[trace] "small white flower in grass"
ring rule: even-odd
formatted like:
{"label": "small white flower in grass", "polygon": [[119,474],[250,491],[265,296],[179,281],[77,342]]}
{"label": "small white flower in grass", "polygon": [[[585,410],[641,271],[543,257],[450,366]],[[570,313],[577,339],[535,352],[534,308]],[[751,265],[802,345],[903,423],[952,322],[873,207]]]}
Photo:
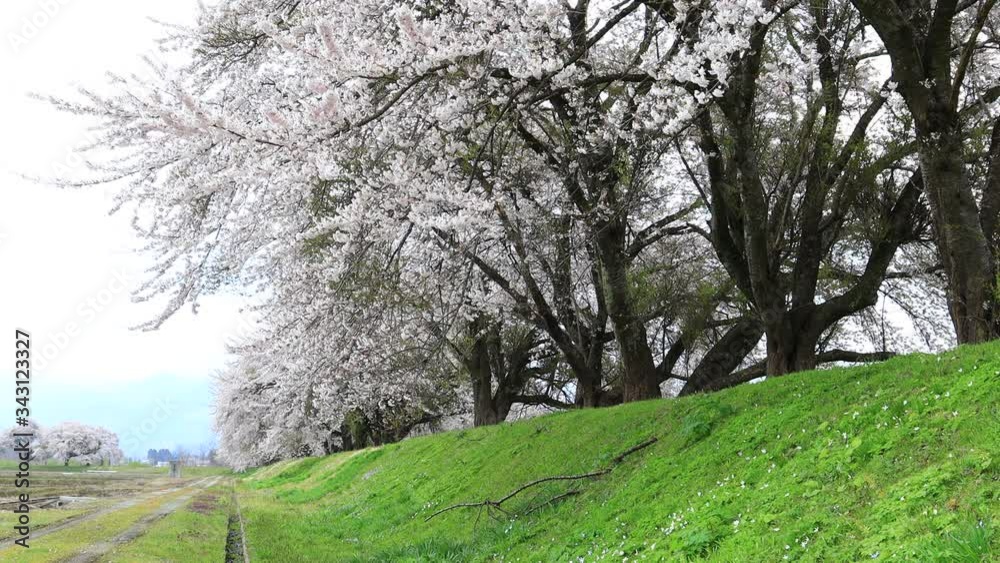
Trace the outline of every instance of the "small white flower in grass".
{"label": "small white flower in grass", "polygon": [[889,406],[887,405],[883,405],[882,408],[883,411],[885,411],[889,409]]}
{"label": "small white flower in grass", "polygon": [[785,550],[789,550],[790,549],[790,545],[787,545],[787,543],[784,547]]}

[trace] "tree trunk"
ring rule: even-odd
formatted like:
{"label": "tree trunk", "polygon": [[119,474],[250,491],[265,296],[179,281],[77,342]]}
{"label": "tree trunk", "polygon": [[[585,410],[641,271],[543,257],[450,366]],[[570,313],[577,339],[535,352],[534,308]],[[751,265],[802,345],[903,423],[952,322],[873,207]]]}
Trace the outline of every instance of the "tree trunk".
{"label": "tree trunk", "polygon": [[474,342],[471,352],[466,359],[466,366],[470,377],[473,394],[473,404],[474,426],[494,425],[500,422],[494,403],[492,385],[493,375],[490,362],[485,323],[481,322],[473,322]]}
{"label": "tree trunk", "polygon": [[619,342],[623,366],[623,402],[639,401],[661,397],[656,369],[652,357],[652,353],[647,342],[647,335],[645,329],[635,321],[628,321],[620,325],[615,322],[615,332]]}
{"label": "tree trunk", "polygon": [[354,410],[347,414],[342,425],[342,434],[343,450],[348,451],[355,450],[364,448],[368,446],[372,433],[371,424],[367,416],[360,410]]}
{"label": "tree trunk", "polygon": [[992,251],[984,233],[979,211],[966,174],[960,135],[952,128],[949,132],[936,135],[920,135],[920,159],[925,179],[928,199],[933,209],[940,255],[948,276],[948,299],[949,309],[959,343],[975,343],[987,341],[997,337],[996,325],[998,308],[997,303],[995,266]]}
{"label": "tree trunk", "polygon": [[962,48],[962,61],[953,68],[953,56],[956,51],[953,25],[959,12],[957,1],[938,2],[934,9],[911,14],[899,9],[885,10],[885,3],[874,0],[851,0],[880,36],[892,61],[893,75],[898,81],[897,91],[902,95],[913,117],[926,194],[933,213],[938,250],[948,278],[948,297],[950,313],[959,343],[981,342],[998,337],[997,322],[1000,312],[994,259],[965,167],[961,115],[958,107],[967,64],[971,62],[979,32],[987,21],[988,11],[980,11],[966,44]]}
{"label": "tree trunk", "polygon": [[628,261],[625,255],[624,228],[620,221],[614,220],[600,226],[598,240],[608,291],[607,300],[608,312],[620,350],[623,368],[623,402],[638,401],[661,397],[658,375],[643,320],[637,314],[629,286],[628,273]]}
{"label": "tree trunk", "polygon": [[474,418],[473,423],[475,427],[499,424],[506,418],[501,416],[494,403],[489,387],[485,387],[481,384],[473,383],[474,399],[473,412]]}
{"label": "tree trunk", "polygon": [[767,376],[776,376],[813,369],[817,366],[816,349],[821,331],[813,329],[809,321],[812,314],[807,314],[804,319],[799,315],[784,312],[772,312],[772,320],[766,323],[767,359]]}
{"label": "tree trunk", "polygon": [[576,387],[575,402],[576,406],[583,408],[592,408],[601,406],[601,383],[599,379],[595,380],[584,378],[578,378],[576,382]]}

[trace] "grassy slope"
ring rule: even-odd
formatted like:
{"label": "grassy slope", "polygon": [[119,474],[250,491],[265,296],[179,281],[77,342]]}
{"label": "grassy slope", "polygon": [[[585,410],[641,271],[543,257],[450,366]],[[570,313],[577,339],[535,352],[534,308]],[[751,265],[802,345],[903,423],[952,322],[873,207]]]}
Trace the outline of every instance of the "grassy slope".
{"label": "grassy slope", "polygon": [[[964,348],[938,356],[914,355],[875,365],[793,375],[708,396],[647,402],[609,409],[568,412],[514,424],[414,439],[379,449],[283,463],[256,471],[238,486],[253,561],[525,561],[610,560],[815,561],[907,560],[974,561],[1000,558],[1000,344]],[[554,483],[503,506],[517,512],[574,487],[582,493],[522,518],[495,518],[470,510],[456,510],[425,523],[423,518],[448,504],[499,497],[535,477],[586,472],[605,467],[613,456],[653,435],[659,442],[631,457],[606,477],[582,483]]]}

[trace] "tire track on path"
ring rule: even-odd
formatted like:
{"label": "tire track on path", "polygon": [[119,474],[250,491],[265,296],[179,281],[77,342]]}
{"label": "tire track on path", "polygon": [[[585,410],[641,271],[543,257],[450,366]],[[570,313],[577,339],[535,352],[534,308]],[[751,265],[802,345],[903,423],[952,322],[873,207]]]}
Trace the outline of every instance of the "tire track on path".
{"label": "tire track on path", "polygon": [[133,540],[144,534],[151,525],[182,507],[198,493],[218,483],[219,477],[205,478],[178,490],[186,488],[191,489],[188,493],[161,506],[139,520],[125,531],[110,539],[106,539],[93,544],[74,556],[65,560],[65,563],[88,563],[96,561],[115,547]]}

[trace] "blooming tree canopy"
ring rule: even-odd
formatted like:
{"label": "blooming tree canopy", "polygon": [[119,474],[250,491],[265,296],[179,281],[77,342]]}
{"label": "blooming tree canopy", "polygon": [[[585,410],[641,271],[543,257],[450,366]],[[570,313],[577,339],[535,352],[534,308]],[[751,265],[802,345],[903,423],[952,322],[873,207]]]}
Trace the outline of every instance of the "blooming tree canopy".
{"label": "blooming tree canopy", "polygon": [[[660,396],[665,381],[679,382],[687,394],[829,362],[885,358],[888,344],[908,345],[872,313],[880,300],[913,317],[919,330],[938,331],[919,303],[943,293],[907,116],[894,84],[873,62],[882,50],[865,34],[867,14],[846,0],[801,3],[770,0],[669,1],[315,0],[225,0],[203,10],[194,28],[174,28],[164,43],[170,63],[150,59],[147,76],[112,76],[112,95],[83,89],[78,100],[52,99],[61,109],[97,118],[100,136],[91,159],[94,183],[119,182],[116,210],[126,210],[158,261],[136,298],[168,300],[162,313],[141,328],[158,329],[174,312],[227,285],[258,292],[259,331],[233,348],[238,358],[218,379],[215,397],[222,455],[238,468],[347,446],[353,420],[393,436],[428,417],[472,408],[476,424],[499,422],[518,404],[595,406]],[[861,342],[881,344],[875,356],[837,347]]]}
{"label": "blooming tree canopy", "polygon": [[117,435],[106,428],[73,422],[63,422],[45,430],[39,448],[39,457],[53,459],[68,465],[70,461],[88,465],[105,463],[114,464],[120,462],[124,456],[120,449]]}

